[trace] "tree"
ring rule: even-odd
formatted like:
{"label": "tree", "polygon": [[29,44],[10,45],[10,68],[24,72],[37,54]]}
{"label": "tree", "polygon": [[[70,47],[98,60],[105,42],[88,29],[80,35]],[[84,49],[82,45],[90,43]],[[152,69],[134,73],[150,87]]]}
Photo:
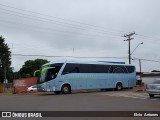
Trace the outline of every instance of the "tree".
{"label": "tree", "polygon": [[27,60],[22,67],[19,72],[19,73],[21,77],[22,78],[33,77],[34,71],[35,71],[41,68],[42,65],[49,62],[50,61],[48,61],[44,59],[37,59],[33,60]]}
{"label": "tree", "polygon": [[3,83],[4,79],[8,79],[9,81],[10,77],[10,73],[12,73],[12,69],[10,68],[11,64],[11,53],[10,49],[6,43],[5,44],[5,40],[1,35],[0,37],[0,82]]}

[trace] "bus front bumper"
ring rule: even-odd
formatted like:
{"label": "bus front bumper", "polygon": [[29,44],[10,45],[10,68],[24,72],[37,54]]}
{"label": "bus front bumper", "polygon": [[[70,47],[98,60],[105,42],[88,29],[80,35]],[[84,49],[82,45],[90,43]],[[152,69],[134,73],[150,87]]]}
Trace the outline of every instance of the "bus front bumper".
{"label": "bus front bumper", "polygon": [[[56,88],[56,86],[49,87],[45,87],[40,85],[37,86],[37,91],[42,92],[52,92],[57,91]],[[45,88],[46,88],[46,89],[45,90]]]}

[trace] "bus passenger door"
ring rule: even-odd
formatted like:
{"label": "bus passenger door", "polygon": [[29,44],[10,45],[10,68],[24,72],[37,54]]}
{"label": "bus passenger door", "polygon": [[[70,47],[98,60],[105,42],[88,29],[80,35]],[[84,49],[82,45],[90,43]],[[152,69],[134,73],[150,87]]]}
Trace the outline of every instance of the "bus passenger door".
{"label": "bus passenger door", "polygon": [[67,83],[71,85],[71,89],[74,90],[78,89],[77,88],[77,82],[76,75],[73,73],[69,73],[71,74],[67,73],[62,75],[63,83]]}

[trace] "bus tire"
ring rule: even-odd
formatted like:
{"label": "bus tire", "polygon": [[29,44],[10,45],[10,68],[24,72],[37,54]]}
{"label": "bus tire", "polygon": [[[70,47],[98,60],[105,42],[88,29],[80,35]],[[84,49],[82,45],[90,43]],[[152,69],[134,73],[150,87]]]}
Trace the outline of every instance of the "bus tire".
{"label": "bus tire", "polygon": [[121,91],[123,88],[122,82],[121,84],[120,82],[116,84],[116,89],[117,91]]}
{"label": "bus tire", "polygon": [[71,93],[71,89],[70,85],[66,84],[64,85],[63,85],[61,90],[62,92],[62,94],[67,94]]}

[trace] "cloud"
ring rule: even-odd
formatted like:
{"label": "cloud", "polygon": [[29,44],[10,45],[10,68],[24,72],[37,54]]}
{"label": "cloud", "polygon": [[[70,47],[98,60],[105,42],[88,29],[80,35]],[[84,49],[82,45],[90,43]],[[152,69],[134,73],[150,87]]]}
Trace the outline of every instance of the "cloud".
{"label": "cloud", "polygon": [[[154,52],[160,50],[159,45],[159,24],[160,14],[158,13],[160,9],[158,5],[159,5],[160,1],[158,0],[151,1],[151,0],[81,0],[61,0],[63,1],[55,0],[22,0],[14,0],[14,2],[9,0],[0,0],[0,33],[6,38],[6,42],[13,45],[12,53],[17,54],[30,54],[70,56],[72,55],[79,56],[93,56],[124,57],[128,57],[128,42],[122,41],[127,38],[120,37],[124,34],[135,31],[138,34],[132,37],[136,38],[131,41],[131,52],[139,43],[144,42],[144,44],[138,47],[134,53],[132,57],[140,58],[160,60],[159,52]],[[13,60],[12,65],[18,70],[25,60],[37,58],[35,57],[18,57],[14,56],[12,60]],[[144,69],[144,71],[150,71],[153,69],[160,69],[154,61],[151,66],[147,65]],[[119,61],[124,61],[128,62],[128,59],[111,59],[107,58],[110,60]],[[135,63],[133,60],[134,65],[138,67],[139,65],[137,61]],[[144,62],[144,66],[149,63]],[[51,60],[54,58],[46,58]]]}

